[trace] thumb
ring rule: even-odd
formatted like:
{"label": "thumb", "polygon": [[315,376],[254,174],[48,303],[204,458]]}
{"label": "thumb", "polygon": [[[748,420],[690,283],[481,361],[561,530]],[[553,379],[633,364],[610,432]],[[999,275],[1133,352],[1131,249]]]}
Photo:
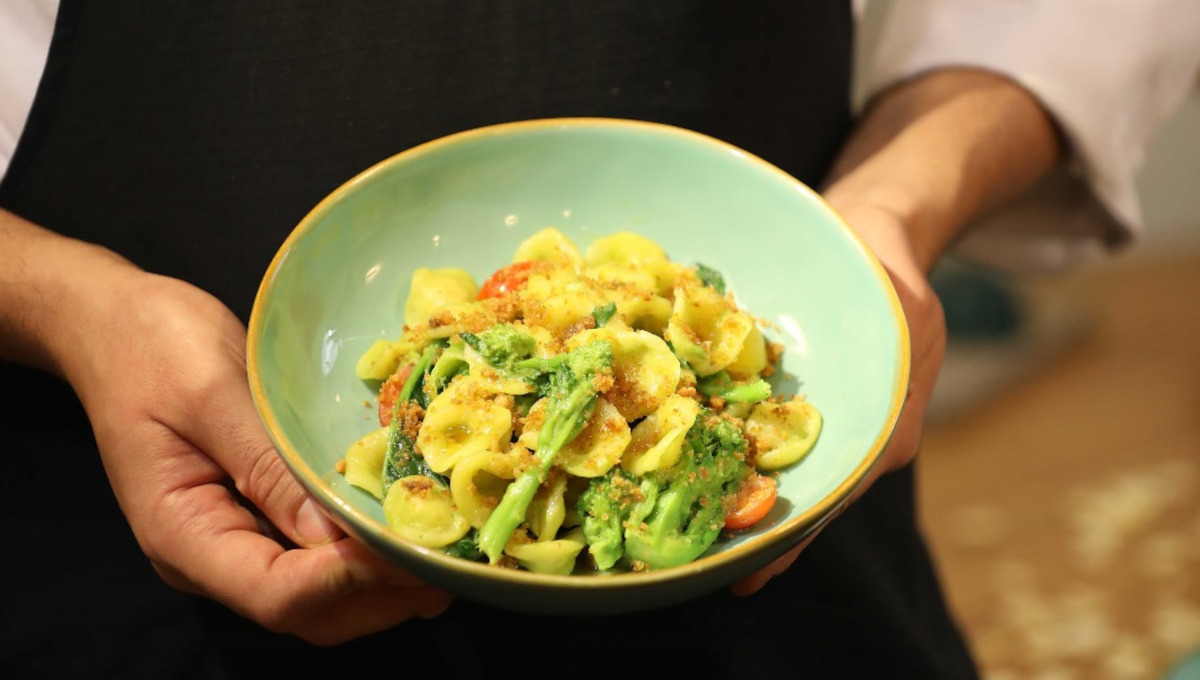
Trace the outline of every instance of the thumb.
{"label": "thumb", "polygon": [[211,398],[203,400],[203,417],[184,417],[180,434],[209,456],[232,480],[245,506],[255,514],[264,532],[303,547],[311,547],[335,541],[346,535],[301,485],[270,439],[259,417],[243,374],[232,371],[223,385],[214,385]]}

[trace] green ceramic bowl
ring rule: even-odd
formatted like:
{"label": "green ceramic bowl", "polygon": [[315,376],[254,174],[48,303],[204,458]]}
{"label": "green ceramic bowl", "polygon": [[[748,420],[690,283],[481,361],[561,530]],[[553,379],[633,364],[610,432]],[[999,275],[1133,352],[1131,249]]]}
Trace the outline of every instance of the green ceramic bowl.
{"label": "green ceramic bowl", "polygon": [[[464,598],[519,611],[564,614],[609,614],[670,605],[728,586],[781,556],[835,514],[879,457],[899,416],[908,379],[909,339],[901,308],[883,268],[838,216],[811,189],[770,164],[724,142],[680,128],[635,121],[590,118],[537,120],[464,131],[397,154],[353,177],[313,209],[282,245],[262,281],[249,323],[248,368],[253,395],[268,432],[292,472],[347,532],[413,573]],[[379,501],[345,482],[334,467],[351,442],[378,426],[372,390],[355,376],[355,362],[375,339],[399,337],[410,275],[416,267],[463,267],[481,280],[509,260],[522,239],[547,226],[556,227],[583,249],[596,237],[624,229],[658,241],[673,261],[704,263],[723,272],[729,287],[752,313],[774,321],[786,350],[778,392],[802,391],[824,414],[824,429],[812,453],[780,476],[780,503],[753,531],[721,540],[693,564],[659,571],[604,575],[552,576],[455,559],[406,542],[387,531]]]}

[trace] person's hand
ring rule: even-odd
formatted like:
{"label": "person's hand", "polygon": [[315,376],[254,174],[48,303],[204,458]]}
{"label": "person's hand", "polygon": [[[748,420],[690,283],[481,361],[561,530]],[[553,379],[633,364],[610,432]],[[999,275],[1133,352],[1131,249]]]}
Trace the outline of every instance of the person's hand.
{"label": "person's hand", "polygon": [[[946,341],[946,327],[942,307],[928,282],[926,266],[917,260],[901,222],[887,211],[869,205],[833,205],[885,267],[896,291],[905,315],[910,335],[911,357],[909,388],[898,423],[881,458],[851,495],[850,504],[858,499],[880,475],[907,465],[915,456],[921,436],[924,417],[943,359]],[[762,588],[770,579],[786,570],[819,534],[819,530],[807,537],[801,544],[759,571],[733,585],[731,589],[737,595],[750,595]]]}
{"label": "person's hand", "polygon": [[[843,217],[885,267],[899,298],[909,328],[911,353],[909,387],[902,413],[883,456],[851,496],[853,504],[879,476],[908,464],[916,454],[925,414],[945,352],[946,330],[942,307],[926,278],[936,261],[974,218],[1021,195],[1058,162],[1063,152],[1062,140],[1052,118],[1039,99],[1016,82],[994,72],[967,67],[948,67],[923,73],[901,81],[873,96],[825,179],[822,192],[829,205]],[[818,531],[800,546],[731,588],[738,594],[751,594],[790,565]]]}
{"label": "person's hand", "polygon": [[90,279],[88,299],[67,299],[59,315],[63,318],[52,355],[60,372],[76,389],[90,419],[114,493],[143,551],[168,585],[211,598],[272,631],[290,633],[319,645],[334,644],[391,627],[414,616],[433,617],[449,605],[450,596],[386,562],[337,529],[302,489],[273,447],[252,404],[245,367],[245,329],[236,316],[211,295],[179,280],[146,273],[117,258],[87,258],[74,271]]}

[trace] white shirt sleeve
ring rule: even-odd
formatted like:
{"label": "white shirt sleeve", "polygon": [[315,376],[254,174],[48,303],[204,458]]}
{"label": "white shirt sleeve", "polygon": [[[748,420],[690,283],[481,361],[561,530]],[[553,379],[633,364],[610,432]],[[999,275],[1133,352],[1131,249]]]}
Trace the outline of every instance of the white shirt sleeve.
{"label": "white shirt sleeve", "polygon": [[1119,246],[1136,237],[1144,228],[1136,181],[1147,146],[1164,121],[1179,107],[1200,76],[1200,0],[897,0],[885,3],[872,0],[871,11],[879,11],[875,40],[861,74],[866,98],[901,80],[941,67],[969,66],[998,72],[1021,84],[1042,102],[1061,128],[1067,143],[1068,161],[1030,193],[1004,210],[981,218],[954,247],[957,255],[1003,267],[1055,267],[1070,263],[1091,252]]}
{"label": "white shirt sleeve", "polygon": [[58,0],[0,0],[0,179],[4,176],[24,127],[45,66],[58,8]]}

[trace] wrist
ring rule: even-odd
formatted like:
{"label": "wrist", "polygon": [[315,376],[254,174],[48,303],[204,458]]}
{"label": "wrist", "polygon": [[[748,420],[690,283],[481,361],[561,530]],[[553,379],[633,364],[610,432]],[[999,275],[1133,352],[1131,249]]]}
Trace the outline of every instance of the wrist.
{"label": "wrist", "polygon": [[121,313],[117,290],[123,278],[143,272],[128,261],[106,248],[45,230],[8,213],[0,211],[0,275],[5,284],[0,290],[0,359],[29,365],[64,378],[69,378],[70,365],[87,347],[89,341],[84,327],[95,327],[90,319],[111,319]]}
{"label": "wrist", "polygon": [[904,194],[884,190],[862,193],[834,187],[824,195],[826,202],[864,242],[874,252],[886,251],[911,262],[911,267],[927,275],[946,248],[947,242],[937,230],[921,228],[934,222],[924,215],[921,207]]}
{"label": "wrist", "polygon": [[1041,104],[1018,84],[998,74],[964,68],[947,68],[908,80],[877,96],[836,161],[823,187],[826,200],[849,221],[856,222],[846,213],[885,213],[887,220],[902,228],[922,271],[927,271],[965,228],[983,214],[1025,191],[1057,162],[1061,153],[1057,130]]}

